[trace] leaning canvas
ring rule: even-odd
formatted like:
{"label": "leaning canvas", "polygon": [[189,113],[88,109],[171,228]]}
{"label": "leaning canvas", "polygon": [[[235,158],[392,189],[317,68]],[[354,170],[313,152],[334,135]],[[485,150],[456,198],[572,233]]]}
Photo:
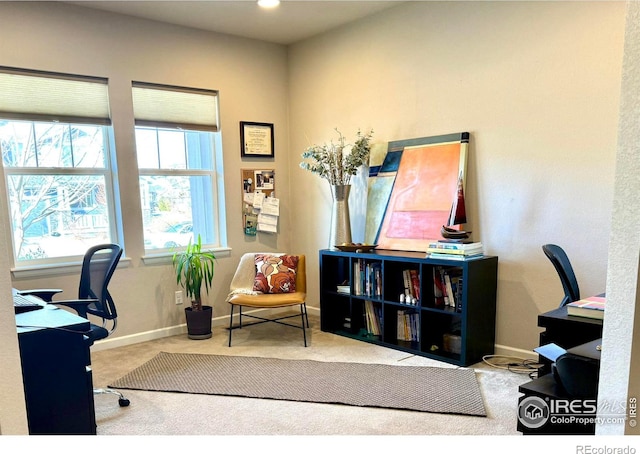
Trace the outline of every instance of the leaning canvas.
{"label": "leaning canvas", "polygon": [[430,137],[390,142],[387,155],[400,155],[396,168],[391,168],[385,173],[382,168],[377,177],[385,176],[393,179],[393,184],[379,229],[376,240],[379,249],[414,251],[426,251],[430,242],[441,239],[441,227],[448,224],[452,204],[457,197],[459,181],[465,182],[469,135],[467,132]]}

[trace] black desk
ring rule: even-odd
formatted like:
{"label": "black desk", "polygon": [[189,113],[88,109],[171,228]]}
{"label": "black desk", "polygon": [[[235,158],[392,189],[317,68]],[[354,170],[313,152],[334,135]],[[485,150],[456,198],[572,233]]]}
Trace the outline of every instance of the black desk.
{"label": "black desk", "polygon": [[51,306],[43,309],[15,315],[22,367],[28,423],[30,434],[96,434],[96,430],[92,376],[90,365],[89,343],[83,333],[89,331],[89,322],[85,319],[62,309]]}
{"label": "black desk", "polygon": [[[587,424],[577,423],[555,424],[551,421],[547,421],[542,427],[527,427],[522,421],[520,412],[525,411],[524,406],[531,397],[537,397],[548,403],[555,400],[567,401],[578,406],[583,405],[585,400],[569,396],[556,382],[551,372],[551,362],[539,355],[539,363],[544,365],[538,369],[538,378],[519,386],[520,393],[525,394],[519,398],[517,430],[525,434],[595,434],[595,424],[591,422]],[[587,343],[602,337],[603,320],[568,315],[566,306],[538,315],[538,326],[545,329],[540,334],[540,346],[553,343],[567,350]]]}
{"label": "black desk", "polygon": [[[539,345],[545,345],[550,343],[554,343],[565,349],[571,348],[602,337],[602,330],[603,322],[602,320],[573,316],[568,315],[566,306],[547,312],[538,316],[538,326],[546,329],[540,335],[540,341]],[[550,362],[540,356],[539,362],[545,365],[539,370],[538,377],[550,373]]]}
{"label": "black desk", "polygon": [[[595,421],[589,420],[589,422],[583,423],[571,419],[573,415],[560,419],[563,423],[558,423],[549,417],[540,427],[528,427],[520,417],[520,413],[525,411],[524,405],[526,405],[525,400],[533,396],[541,399],[547,404],[559,400],[567,402],[568,408],[589,408],[584,406],[585,400],[569,396],[556,382],[552,374],[548,374],[540,378],[531,381],[524,384],[519,387],[519,392],[523,394],[518,401],[518,408],[519,416],[517,422],[517,430],[525,435],[595,435]],[[584,416],[589,418],[596,417],[595,413],[590,413]],[[590,402],[592,406],[595,406],[596,401],[594,397]]]}

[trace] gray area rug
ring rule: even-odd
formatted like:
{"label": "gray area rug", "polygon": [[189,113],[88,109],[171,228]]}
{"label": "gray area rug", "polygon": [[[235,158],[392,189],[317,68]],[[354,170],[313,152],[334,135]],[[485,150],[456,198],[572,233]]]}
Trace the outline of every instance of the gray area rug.
{"label": "gray area rug", "polygon": [[472,369],[402,366],[306,360],[287,360],[271,358],[196,354],[161,353],[108,386],[112,388],[236,396],[294,401],[341,404],[365,407],[375,407],[401,409],[425,412],[486,416],[486,411],[475,373]]}

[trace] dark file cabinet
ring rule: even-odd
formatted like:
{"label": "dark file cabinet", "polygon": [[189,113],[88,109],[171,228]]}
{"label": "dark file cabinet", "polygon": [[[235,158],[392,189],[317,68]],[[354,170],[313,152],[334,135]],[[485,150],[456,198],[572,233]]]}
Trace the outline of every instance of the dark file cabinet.
{"label": "dark file cabinet", "polygon": [[24,386],[29,431],[31,435],[51,435],[55,434],[72,435],[96,435],[96,428],[89,344],[83,333],[89,330],[89,322],[85,319],[62,309],[46,308],[39,310],[16,315],[16,319]]}

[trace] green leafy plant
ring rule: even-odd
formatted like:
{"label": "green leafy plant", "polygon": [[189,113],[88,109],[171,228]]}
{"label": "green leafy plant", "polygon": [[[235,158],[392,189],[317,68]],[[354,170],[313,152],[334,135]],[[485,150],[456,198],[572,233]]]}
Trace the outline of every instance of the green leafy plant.
{"label": "green leafy plant", "polygon": [[346,139],[338,129],[335,129],[339,136],[337,144],[332,141],[328,144],[320,145],[315,145],[306,149],[302,154],[303,159],[309,159],[309,161],[302,161],[299,167],[310,171],[325,179],[332,185],[350,185],[351,177],[356,174],[359,168],[368,161],[370,153],[373,130],[365,134],[358,130],[356,141],[351,145],[346,143]]}
{"label": "green leafy plant", "polygon": [[176,280],[177,284],[183,287],[188,298],[191,298],[191,307],[193,311],[202,311],[202,305],[201,292],[203,284],[208,295],[214,275],[214,265],[216,257],[212,251],[202,251],[201,235],[198,235],[197,241],[194,243],[190,240],[185,250],[181,252],[174,253],[172,261],[176,274]]}

